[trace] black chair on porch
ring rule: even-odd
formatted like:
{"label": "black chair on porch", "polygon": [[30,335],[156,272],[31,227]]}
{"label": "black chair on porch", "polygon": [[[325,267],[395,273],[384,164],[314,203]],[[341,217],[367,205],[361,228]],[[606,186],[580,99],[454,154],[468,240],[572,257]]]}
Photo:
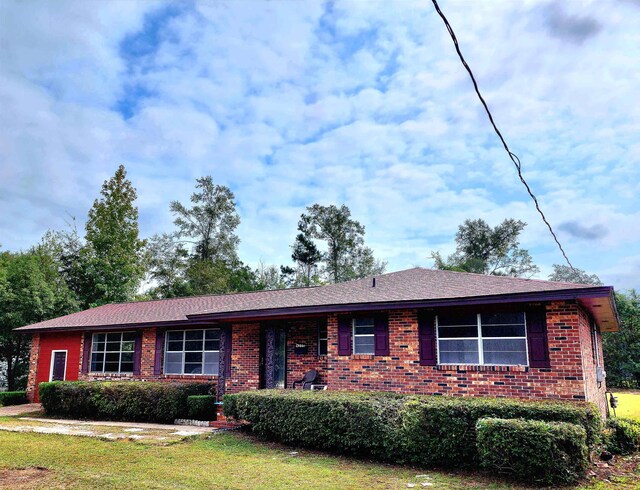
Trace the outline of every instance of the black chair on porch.
{"label": "black chair on porch", "polygon": [[292,387],[294,390],[296,387],[296,385],[301,385],[303,390],[311,390],[314,383],[318,376],[317,370],[312,369],[306,373],[302,379],[293,382]]}

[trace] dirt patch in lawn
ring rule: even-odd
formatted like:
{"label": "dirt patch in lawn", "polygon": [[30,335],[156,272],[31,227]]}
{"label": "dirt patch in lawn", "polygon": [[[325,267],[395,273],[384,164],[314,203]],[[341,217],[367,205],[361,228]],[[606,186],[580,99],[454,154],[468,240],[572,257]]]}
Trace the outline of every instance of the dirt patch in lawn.
{"label": "dirt patch in lawn", "polygon": [[43,481],[51,475],[51,471],[45,468],[37,467],[28,467],[26,468],[0,469],[0,488],[13,488],[11,489],[32,488],[43,483]]}

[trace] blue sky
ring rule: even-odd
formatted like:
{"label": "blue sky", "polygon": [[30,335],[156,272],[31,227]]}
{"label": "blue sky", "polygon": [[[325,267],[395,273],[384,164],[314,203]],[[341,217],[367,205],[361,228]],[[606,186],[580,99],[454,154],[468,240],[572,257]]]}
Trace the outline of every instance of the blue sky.
{"label": "blue sky", "polygon": [[[141,233],[146,236],[172,229],[169,201],[187,202],[197,176],[209,175],[235,192],[240,213],[241,258],[249,263],[288,263],[297,220],[307,204],[347,204],[366,228],[366,241],[392,270],[431,265],[430,251],[453,252],[456,227],[467,218],[483,218],[494,226],[509,216],[529,223],[521,239],[546,277],[562,258],[531,203],[481,109],[446,31],[430,2],[130,2],[11,2],[0,2],[0,244],[4,250],[24,249],[37,242],[47,229],[61,229],[72,215],[81,225],[102,184],[122,162],[138,191]],[[640,2],[632,0],[551,2],[539,1],[442,1],[441,6],[450,20],[497,121],[512,148],[522,159],[524,172],[574,264],[620,289],[640,287],[640,68]]]}

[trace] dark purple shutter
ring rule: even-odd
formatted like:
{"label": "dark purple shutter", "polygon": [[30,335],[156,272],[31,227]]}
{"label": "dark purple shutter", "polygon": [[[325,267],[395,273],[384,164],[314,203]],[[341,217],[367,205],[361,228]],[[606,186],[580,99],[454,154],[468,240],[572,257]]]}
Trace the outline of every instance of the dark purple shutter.
{"label": "dark purple shutter", "polygon": [[436,345],[435,318],[432,312],[419,311],[418,316],[418,329],[419,347],[420,365],[425,366],[434,366],[437,364]]}
{"label": "dark purple shutter", "polygon": [[142,332],[137,332],[134,345],[133,370],[133,375],[140,375],[141,371],[141,363],[142,341]]}
{"label": "dark purple shutter", "polygon": [[374,334],[375,356],[389,356],[389,330],[388,313],[377,313],[374,318]]}
{"label": "dark purple shutter", "polygon": [[225,376],[231,376],[232,342],[232,328],[233,327],[229,326],[223,330],[226,336],[225,341]]}
{"label": "dark purple shutter", "polygon": [[352,350],[351,347],[352,321],[350,316],[338,316],[338,355],[344,356],[351,355]]}
{"label": "dark purple shutter", "polygon": [[550,367],[550,361],[547,340],[546,317],[546,312],[544,308],[529,309],[526,313],[526,319],[527,337],[529,352],[529,363],[530,367],[542,368],[546,368]]}
{"label": "dark purple shutter", "polygon": [[160,375],[162,371],[163,351],[164,345],[165,331],[157,329],[156,334],[155,356],[154,361],[154,375]]}
{"label": "dark purple shutter", "polygon": [[82,367],[81,369],[82,373],[88,373],[90,368],[90,362],[92,342],[92,333],[85,333],[84,336],[83,352],[82,363]]}

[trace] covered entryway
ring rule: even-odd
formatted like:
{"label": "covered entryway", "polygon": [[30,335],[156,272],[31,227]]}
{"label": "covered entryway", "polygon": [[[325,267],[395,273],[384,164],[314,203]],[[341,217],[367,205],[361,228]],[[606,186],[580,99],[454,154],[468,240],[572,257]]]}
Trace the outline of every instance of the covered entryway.
{"label": "covered entryway", "polygon": [[285,322],[267,322],[261,325],[260,358],[260,388],[285,388],[287,385],[286,373],[287,365],[287,332]]}

